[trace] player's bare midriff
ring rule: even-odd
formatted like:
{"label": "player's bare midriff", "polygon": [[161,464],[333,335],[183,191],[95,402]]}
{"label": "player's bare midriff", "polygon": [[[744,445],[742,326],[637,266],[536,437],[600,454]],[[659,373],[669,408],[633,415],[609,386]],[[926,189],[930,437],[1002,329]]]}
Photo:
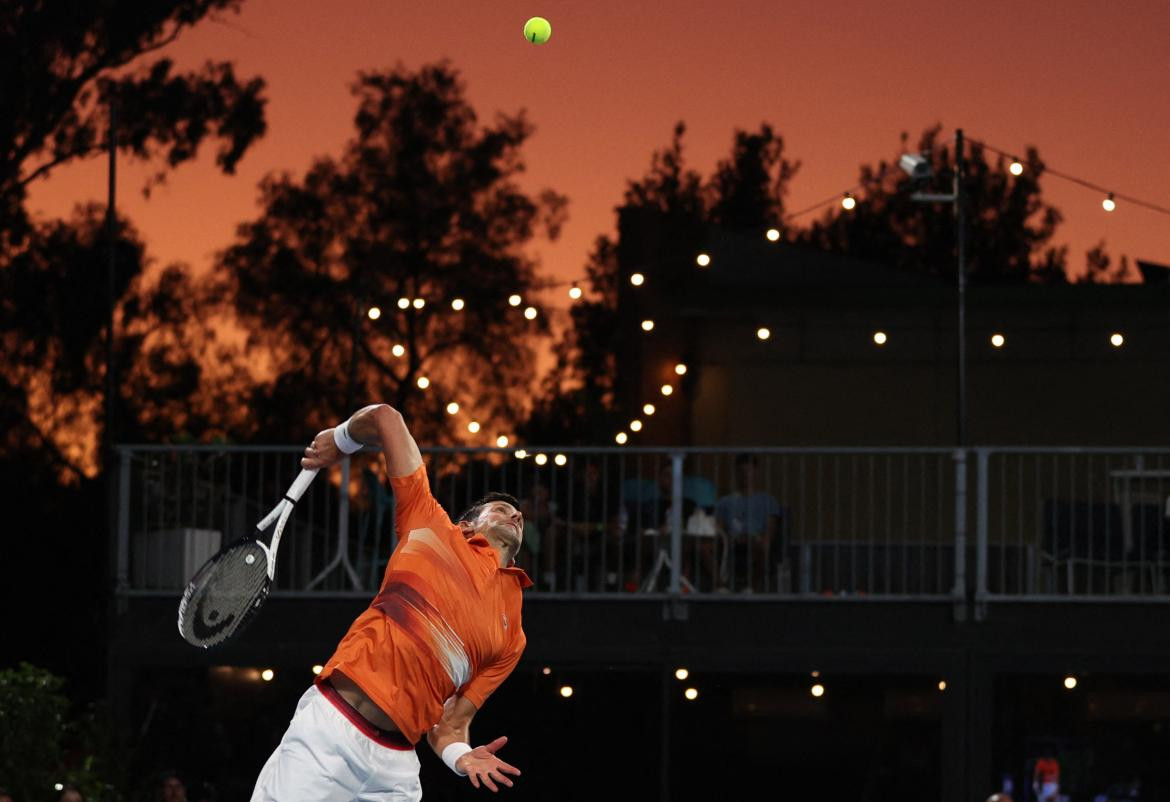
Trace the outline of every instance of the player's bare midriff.
{"label": "player's bare midriff", "polygon": [[387,731],[400,732],[400,730],[387,714],[372,701],[358,685],[339,671],[334,670],[329,677],[329,681],[343,699],[353,707],[361,717],[374,726]]}

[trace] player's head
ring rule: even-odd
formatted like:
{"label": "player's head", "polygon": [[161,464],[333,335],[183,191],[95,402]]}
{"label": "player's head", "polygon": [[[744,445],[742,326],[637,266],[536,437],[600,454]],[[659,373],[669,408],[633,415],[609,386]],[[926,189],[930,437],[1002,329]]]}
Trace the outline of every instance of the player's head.
{"label": "player's head", "polygon": [[500,492],[491,492],[474,503],[459,516],[457,522],[466,533],[480,533],[491,540],[500,542],[509,547],[514,554],[522,544],[524,522],[519,501],[512,495]]}
{"label": "player's head", "polygon": [[758,471],[759,463],[758,457],[754,454],[749,453],[745,453],[738,456],[735,461],[736,477],[740,485],[744,487],[754,485]]}

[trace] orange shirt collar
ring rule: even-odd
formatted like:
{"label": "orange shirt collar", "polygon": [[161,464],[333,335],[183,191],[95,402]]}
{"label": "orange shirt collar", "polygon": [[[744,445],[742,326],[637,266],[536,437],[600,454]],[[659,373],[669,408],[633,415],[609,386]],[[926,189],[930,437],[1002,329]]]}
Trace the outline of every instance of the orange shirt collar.
{"label": "orange shirt collar", "polygon": [[[517,577],[522,589],[526,589],[534,584],[527,574],[524,570],[515,566],[515,561],[513,558],[508,566],[499,568],[499,572]],[[469,545],[480,547],[485,547],[494,550],[489,541],[481,534],[475,534],[467,540]]]}

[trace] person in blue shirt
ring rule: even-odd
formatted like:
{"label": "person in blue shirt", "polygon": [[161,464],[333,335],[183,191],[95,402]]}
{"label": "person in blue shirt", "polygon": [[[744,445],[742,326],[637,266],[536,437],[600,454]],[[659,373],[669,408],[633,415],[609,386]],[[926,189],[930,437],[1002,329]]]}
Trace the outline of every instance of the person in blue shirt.
{"label": "person in blue shirt", "polygon": [[730,554],[725,570],[732,571],[733,589],[743,589],[749,592],[768,590],[769,568],[781,558],[782,553],[778,539],[782,509],[776,498],[761,487],[758,458],[753,454],[742,454],[735,461],[735,491],[716,501],[715,516],[719,527],[728,540]]}

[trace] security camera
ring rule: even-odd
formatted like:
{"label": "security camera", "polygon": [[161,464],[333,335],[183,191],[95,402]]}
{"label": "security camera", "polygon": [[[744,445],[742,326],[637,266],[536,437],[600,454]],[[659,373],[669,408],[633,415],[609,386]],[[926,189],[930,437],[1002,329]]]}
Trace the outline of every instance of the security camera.
{"label": "security camera", "polygon": [[899,165],[912,179],[918,180],[930,178],[932,175],[932,169],[929,160],[920,154],[911,154],[907,153],[900,156]]}

